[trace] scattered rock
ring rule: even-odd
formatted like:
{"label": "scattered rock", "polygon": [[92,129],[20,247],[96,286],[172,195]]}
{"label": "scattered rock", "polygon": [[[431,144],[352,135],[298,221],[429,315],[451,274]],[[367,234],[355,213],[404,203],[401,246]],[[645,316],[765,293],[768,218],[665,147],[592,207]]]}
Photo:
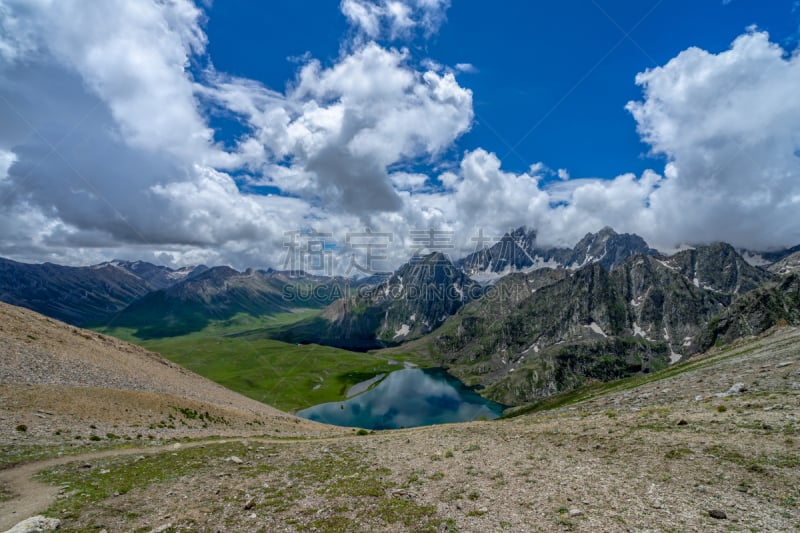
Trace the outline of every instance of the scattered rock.
{"label": "scattered rock", "polygon": [[738,382],[731,386],[727,391],[723,393],[718,393],[714,395],[717,397],[725,397],[739,394],[748,390],[745,384],[741,382]]}
{"label": "scattered rock", "polygon": [[87,470],[92,468],[92,465],[88,463],[85,463],[78,466],[78,469],[82,469]]}
{"label": "scattered rock", "polygon": [[573,508],[568,511],[569,516],[573,518],[583,516],[583,511],[577,508]]}
{"label": "scattered rock", "polygon": [[678,426],[683,426],[688,425],[688,422],[684,419],[680,419],[677,423]]}
{"label": "scattered rock", "polygon": [[27,519],[17,524],[5,533],[30,533],[55,530],[59,528],[61,523],[58,519],[49,518],[39,515]]}
{"label": "scattered rock", "polygon": [[244,506],[244,510],[248,510],[252,509],[255,505],[255,498],[251,497],[249,497],[246,501]]}
{"label": "scattered rock", "polygon": [[243,464],[243,460],[240,458],[236,456],[231,456],[227,458],[226,459],[227,462],[231,462],[235,464]]}
{"label": "scattered rock", "polygon": [[708,511],[708,514],[711,518],[723,520],[721,519],[727,519],[727,516],[725,512],[721,510],[715,509]]}
{"label": "scattered rock", "polygon": [[790,361],[784,361],[786,362],[781,362],[775,365],[776,368],[781,368],[786,367],[791,365],[793,363]]}

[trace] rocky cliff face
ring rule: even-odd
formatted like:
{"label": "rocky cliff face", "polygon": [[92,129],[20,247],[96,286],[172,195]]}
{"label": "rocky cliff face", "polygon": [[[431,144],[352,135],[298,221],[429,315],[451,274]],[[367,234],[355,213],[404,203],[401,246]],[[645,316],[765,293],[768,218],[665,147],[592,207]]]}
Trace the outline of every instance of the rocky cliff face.
{"label": "rocky cliff face", "polygon": [[800,250],[779,260],[768,267],[769,271],[779,275],[783,275],[800,272]]}
{"label": "rocky cliff face", "polygon": [[[647,371],[660,368],[700,349],[698,338],[712,319],[727,308],[737,295],[747,292],[770,278],[769,274],[748,264],[728,245],[713,245],[683,252],[670,257],[636,256],[609,272],[598,262],[591,263],[570,274],[555,270],[538,276],[540,283],[527,294],[517,289],[510,297],[488,302],[489,294],[467,306],[432,336],[436,354],[456,374],[470,382],[490,387],[488,393],[493,399],[507,403],[515,403],[549,395],[573,386],[585,379],[610,379],[636,371]],[[496,288],[520,287],[532,281],[525,277],[509,278],[499,281]]]}
{"label": "rocky cliff face", "polygon": [[777,325],[800,325],[800,273],[791,273],[779,280],[765,285],[736,299],[731,305],[710,321],[705,332],[699,337],[699,344],[702,349],[707,349],[714,345],[727,344],[745,336],[758,335]]}
{"label": "rocky cliff face", "polygon": [[466,303],[480,296],[482,292],[480,285],[469,278],[442,253],[433,253],[423,257],[415,257],[389,277],[376,285],[359,287],[355,292],[327,307],[319,317],[300,324],[280,334],[277,338],[293,342],[311,342],[353,349],[366,349],[393,344],[418,337],[434,330]]}
{"label": "rocky cliff face", "polygon": [[545,247],[538,245],[536,232],[522,227],[507,234],[492,247],[471,254],[457,263],[468,274],[477,280],[494,280],[500,275],[515,272],[524,272],[542,268],[563,268],[576,269],[591,263],[597,263],[609,270],[620,264],[630,257],[641,254],[656,254],[655,250],[650,249],[640,236],[629,234],[618,234],[610,228],[604,228],[597,233],[589,233],[572,248],[560,247]]}

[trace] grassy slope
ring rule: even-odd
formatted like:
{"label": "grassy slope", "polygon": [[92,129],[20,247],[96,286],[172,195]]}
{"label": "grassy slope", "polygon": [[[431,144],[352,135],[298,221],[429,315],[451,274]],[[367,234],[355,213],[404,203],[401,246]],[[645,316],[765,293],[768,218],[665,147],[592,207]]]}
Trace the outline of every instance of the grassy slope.
{"label": "grassy slope", "polygon": [[388,362],[385,357],[314,345],[296,345],[268,339],[249,339],[245,337],[250,330],[277,330],[295,322],[314,316],[319,310],[303,310],[269,317],[255,317],[239,315],[229,320],[213,322],[201,331],[177,337],[143,340],[135,337],[133,329],[105,328],[102,332],[140,345],[230,389],[283,410],[292,412],[316,404],[344,399],[350,386],[379,374],[393,371],[403,367]]}

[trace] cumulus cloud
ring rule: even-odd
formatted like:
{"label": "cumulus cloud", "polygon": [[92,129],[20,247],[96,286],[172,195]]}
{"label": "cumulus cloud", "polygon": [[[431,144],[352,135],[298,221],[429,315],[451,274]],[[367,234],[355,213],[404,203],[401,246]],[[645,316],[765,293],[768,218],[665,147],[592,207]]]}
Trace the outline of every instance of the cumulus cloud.
{"label": "cumulus cloud", "polygon": [[421,30],[425,36],[429,36],[437,31],[445,19],[446,11],[449,7],[450,0],[341,0],[341,11],[355,28],[371,39],[387,38],[391,40],[410,36],[417,29]]}
{"label": "cumulus cloud", "polygon": [[366,218],[371,214],[402,209],[401,200],[387,172],[388,166],[421,157],[435,157],[444,151],[472,125],[472,92],[460,86],[452,74],[417,70],[408,64],[408,51],[384,48],[374,43],[368,43],[327,68],[312,60],[301,68],[295,84],[283,95],[248,81],[221,77],[203,92],[206,97],[240,114],[253,129],[254,133],[240,142],[238,152],[246,163],[263,171],[263,184],[274,185],[312,201]]}
{"label": "cumulus cloud", "polygon": [[735,40],[729,50],[715,55],[697,48],[687,49],[665,65],[639,74],[636,81],[644,90],[644,101],[628,103],[643,139],[651,145],[653,152],[667,157],[666,179],[660,189],[653,194],[650,208],[661,227],[649,229],[660,242],[725,240],[741,246],[756,247],[775,247],[800,241],[800,159],[796,154],[800,141],[800,100],[796,97],[800,83],[800,54],[790,54],[770,41],[767,33],[752,30]]}
{"label": "cumulus cloud", "polygon": [[[281,91],[209,68],[201,72],[190,64],[208,64],[203,12],[190,0],[86,3],[67,0],[0,0],[0,237],[0,256],[80,264],[118,257],[147,259],[172,265],[229,263],[235,266],[283,266],[288,232],[314,229],[331,234],[340,243],[348,232],[370,229],[395,235],[385,268],[396,266],[419,246],[410,239],[412,230],[432,228],[454,232],[452,255],[470,252],[479,229],[494,237],[521,225],[538,229],[542,244],[574,244],[584,233],[606,226],[643,235],[652,245],[668,248],[683,243],[724,240],[754,249],[800,243],[800,143],[799,56],[782,49],[761,32],[751,30],[718,55],[691,47],[664,65],[638,75],[643,100],[627,104],[642,137],[666,162],[665,169],[607,179],[571,177],[568,169],[553,170],[538,162],[525,173],[506,172],[498,156],[480,147],[456,155],[457,141],[473,123],[472,91],[458,83],[454,73],[473,70],[467,62],[450,69],[432,60],[416,62],[409,50],[375,42],[437,31],[450,2],[438,0],[344,0],[340,6],[357,33],[331,64],[304,56],[294,79]],[[215,143],[208,116],[217,110],[240,121],[245,132],[228,148]],[[343,257],[352,250],[340,245]]]}

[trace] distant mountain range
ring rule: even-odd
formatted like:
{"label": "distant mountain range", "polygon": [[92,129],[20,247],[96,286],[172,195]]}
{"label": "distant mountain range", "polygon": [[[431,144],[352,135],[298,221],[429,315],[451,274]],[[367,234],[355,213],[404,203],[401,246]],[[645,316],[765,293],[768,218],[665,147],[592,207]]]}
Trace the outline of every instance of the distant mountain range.
{"label": "distant mountain range", "polygon": [[800,324],[800,248],[758,255],[721,243],[687,249],[670,256],[658,254],[639,235],[619,234],[608,228],[587,235],[572,248],[539,247],[535,232],[523,227],[507,234],[496,244],[454,262],[439,252],[414,257],[389,276],[358,281],[268,270],[237,271],[229,267],[191,267],[177,270],[144,262],[113,261],[89,267],[68,267],[50,264],[32,265],[0,259],[0,299],[74,324],[130,328],[140,340],[176,336],[203,329],[212,321],[224,321],[239,315],[262,317],[299,309],[320,309],[317,315],[278,329],[255,330],[246,334],[296,343],[315,343],[357,350],[399,346],[399,350],[421,352],[468,383],[486,387],[485,395],[503,403],[515,404],[573,388],[588,379],[605,380],[664,367],[715,344],[758,333],[779,323]]}
{"label": "distant mountain range", "polygon": [[0,301],[24,307],[75,325],[87,325],[108,318],[150,292],[184,280],[204,271],[207,267],[201,266],[176,270],[141,262],[114,261],[87,267],[70,267],[50,263],[38,264],[26,264],[0,258]]}
{"label": "distant mountain range", "polygon": [[[115,315],[107,324],[114,327],[135,328],[137,338],[145,339],[177,336],[203,329],[211,320],[228,320],[240,313],[257,317],[286,312],[299,308],[318,308],[329,304],[343,294],[348,283],[345,279],[310,276],[271,270],[262,271],[249,269],[243,273],[228,267],[222,266],[208,269],[165,288],[148,293]],[[313,290],[321,285],[324,290]]]}

